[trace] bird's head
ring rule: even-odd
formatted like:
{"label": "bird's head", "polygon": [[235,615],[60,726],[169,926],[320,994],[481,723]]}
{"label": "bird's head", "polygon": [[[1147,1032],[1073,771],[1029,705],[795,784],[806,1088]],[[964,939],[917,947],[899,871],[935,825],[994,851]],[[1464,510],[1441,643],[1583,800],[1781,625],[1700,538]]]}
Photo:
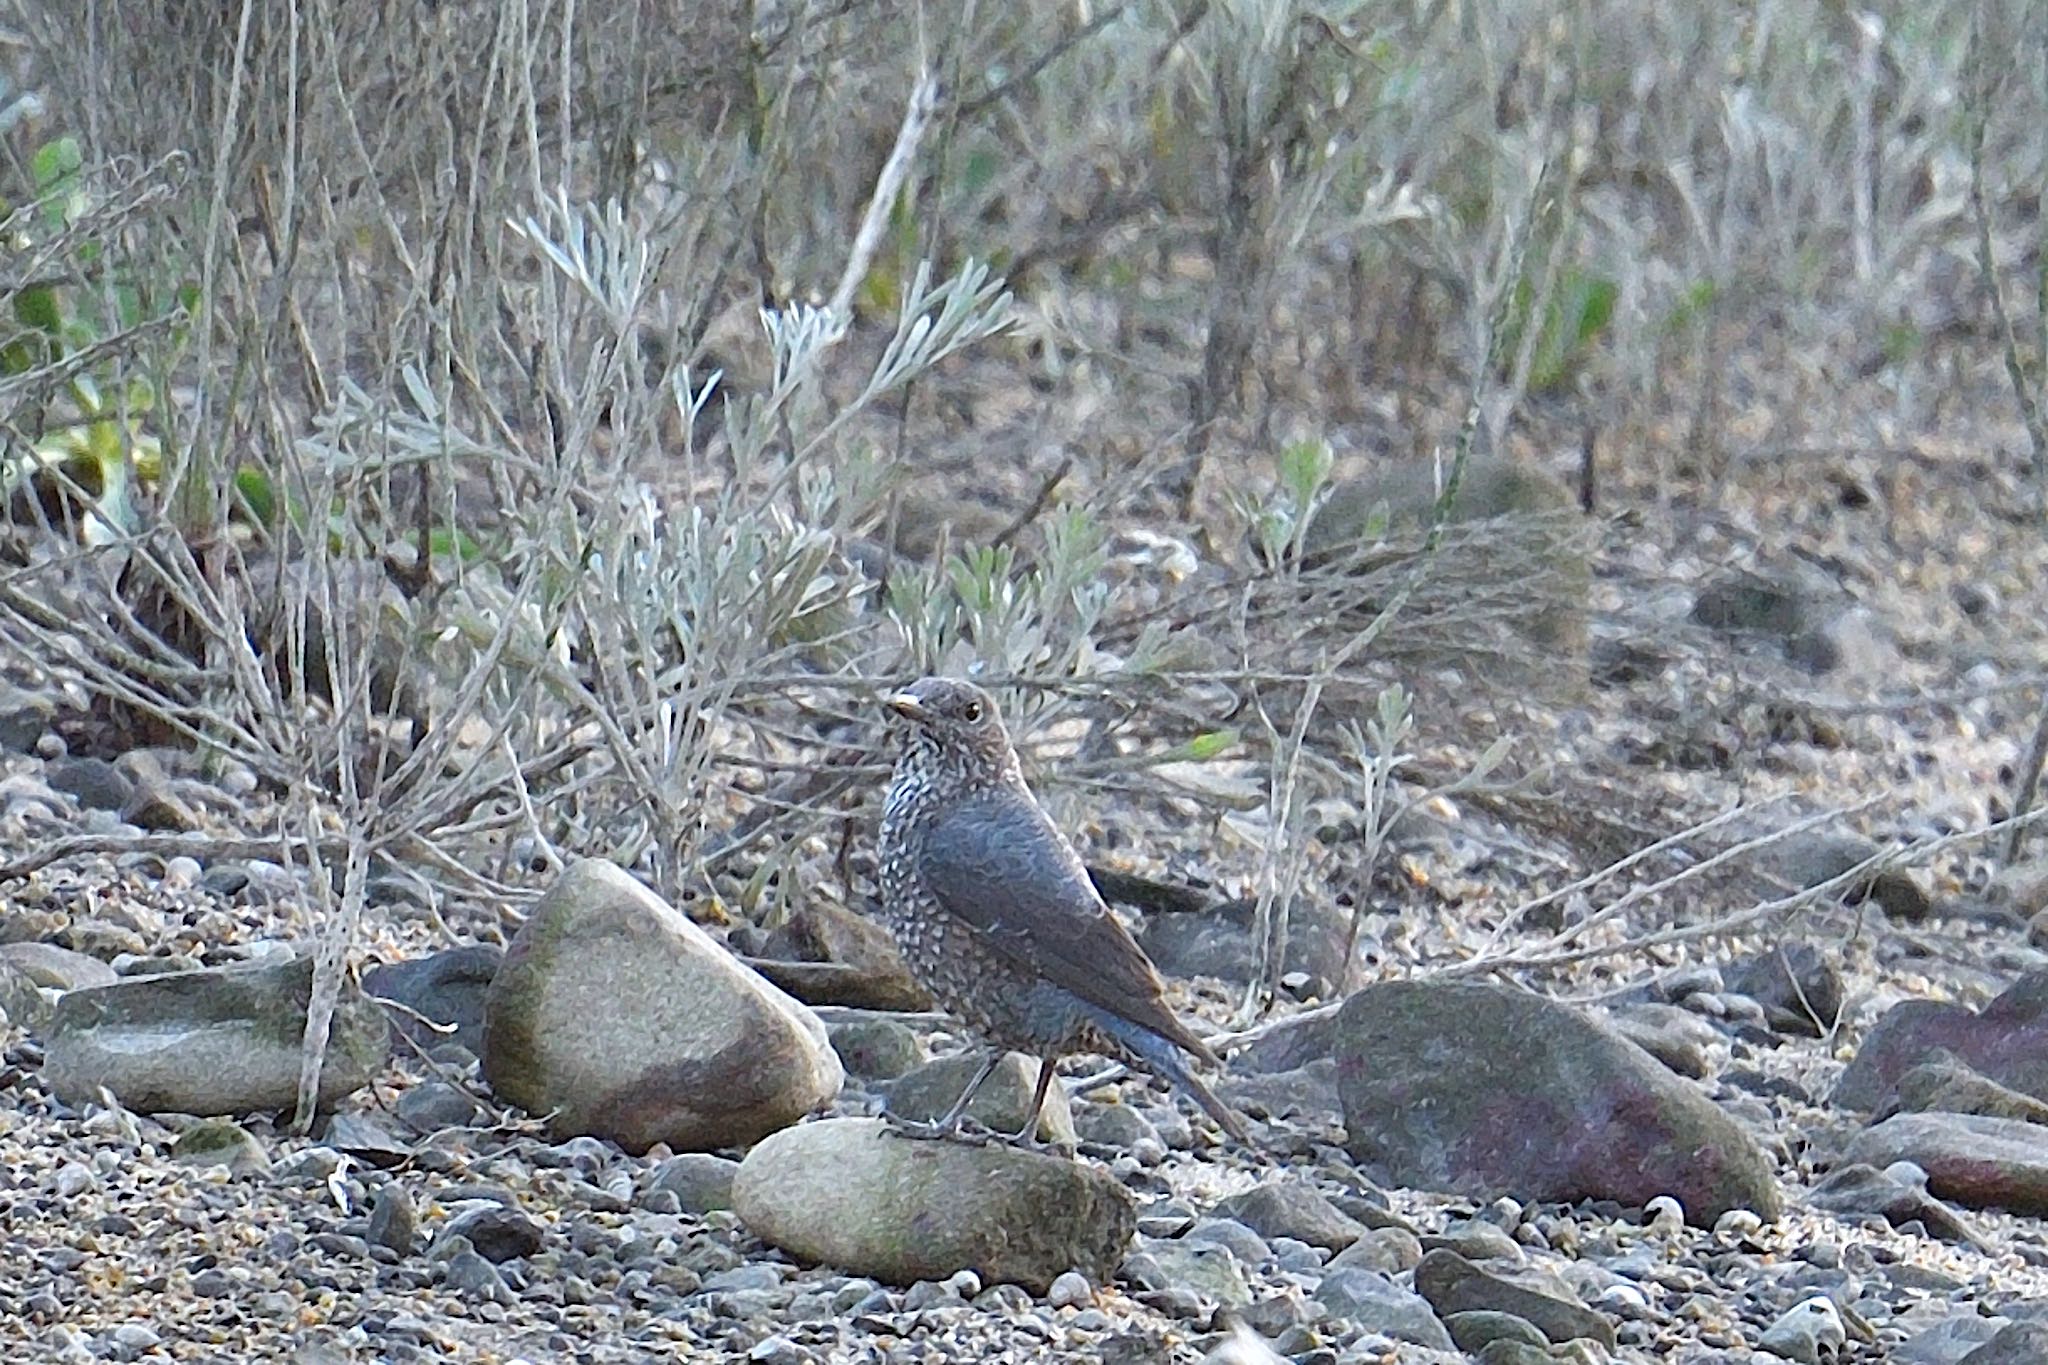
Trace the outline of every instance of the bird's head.
{"label": "bird's head", "polygon": [[992,698],[978,686],[962,680],[928,676],[883,698],[885,706],[908,723],[908,743],[916,749],[990,775],[1001,774],[1014,760],[1010,741]]}

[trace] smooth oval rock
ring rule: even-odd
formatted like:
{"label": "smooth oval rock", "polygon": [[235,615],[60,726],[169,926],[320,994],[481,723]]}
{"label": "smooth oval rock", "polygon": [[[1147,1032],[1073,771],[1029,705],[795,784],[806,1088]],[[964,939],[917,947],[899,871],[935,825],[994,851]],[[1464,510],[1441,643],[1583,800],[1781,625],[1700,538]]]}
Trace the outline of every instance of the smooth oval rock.
{"label": "smooth oval rock", "polygon": [[791,1123],[836,1094],[844,1076],[818,1017],[743,965],[693,923],[615,865],[590,858],[571,866],[533,908],[486,993],[484,1073],[498,1095],[535,1113],[551,1113],[554,1134],[606,1136],[637,1152],[660,1142],[680,1151],[742,1145]]}
{"label": "smooth oval rock", "polygon": [[[289,1108],[296,1104],[302,1040],[313,981],[313,960],[307,957],[268,965],[227,967],[135,977],[64,993],[50,1015],[44,1076],[59,1098],[74,1106],[97,1100],[102,1086],[130,1110],[212,1116]],[[328,1106],[367,1084],[388,1056],[388,1033],[381,1012],[362,998],[344,998],[336,1010],[321,1075],[320,1100]]]}
{"label": "smooth oval rock", "polygon": [[223,1118],[203,1119],[180,1133],[172,1148],[172,1160],[181,1164],[200,1166],[221,1165],[238,1174],[269,1171],[272,1163],[259,1142],[241,1126]]}
{"label": "smooth oval rock", "polygon": [[733,1205],[752,1232],[796,1257],[898,1285],[947,1278],[963,1269],[975,1270],[985,1284],[1016,1283],[1042,1295],[1064,1271],[1075,1270],[1103,1284],[1116,1269],[1136,1227],[1135,1203],[1115,1179],[1097,1167],[1011,1147],[909,1139],[889,1131],[884,1120],[845,1118],[806,1123],[775,1133],[749,1151],[734,1179]]}
{"label": "smooth oval rock", "polygon": [[915,1033],[905,1025],[887,1017],[876,1016],[850,1020],[832,1025],[829,1030],[830,1041],[844,1068],[851,1075],[870,1080],[894,1080],[926,1061],[923,1045]]}
{"label": "smooth oval rock", "polygon": [[1758,1343],[1763,1351],[1807,1365],[1823,1365],[1837,1357],[1846,1343],[1846,1330],[1840,1313],[1832,1301],[1823,1295],[1816,1295],[1801,1302],[1783,1314],[1766,1329]]}
{"label": "smooth oval rock", "polygon": [[1473,982],[1388,982],[1357,991],[1339,1011],[1334,1046],[1349,1151],[1394,1184],[1453,1191],[1464,1195],[1567,1202],[1600,1197],[1639,1207],[1658,1195],[1674,1195],[1696,1225],[1708,1226],[1730,1209],[1747,1208],[1772,1221],[1780,1214],[1780,1195],[1760,1143],[1697,1089],[1585,1012],[1529,994]]}
{"label": "smooth oval rock", "polygon": [[1540,1350],[1549,1344],[1543,1332],[1532,1324],[1514,1314],[1488,1309],[1472,1309],[1450,1314],[1443,1320],[1457,1348],[1471,1355],[1478,1355],[1492,1342],[1500,1340],[1521,1341]]}

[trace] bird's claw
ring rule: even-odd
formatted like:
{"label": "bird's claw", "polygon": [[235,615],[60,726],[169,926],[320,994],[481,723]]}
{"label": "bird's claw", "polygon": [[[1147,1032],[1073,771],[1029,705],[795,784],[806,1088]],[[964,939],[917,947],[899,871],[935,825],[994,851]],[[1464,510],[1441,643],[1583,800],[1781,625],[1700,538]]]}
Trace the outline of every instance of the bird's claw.
{"label": "bird's claw", "polygon": [[1036,1120],[1028,1127],[1016,1133],[999,1132],[969,1115],[949,1125],[941,1120],[918,1120],[884,1110],[881,1114],[890,1133],[907,1139],[922,1141],[949,1141],[983,1148],[1000,1145],[1030,1152],[1071,1155],[1060,1143],[1038,1139],[1039,1124]]}
{"label": "bird's claw", "polygon": [[893,1135],[913,1140],[930,1141],[957,1140],[963,1137],[960,1123],[917,1120],[885,1110],[881,1114],[887,1129]]}

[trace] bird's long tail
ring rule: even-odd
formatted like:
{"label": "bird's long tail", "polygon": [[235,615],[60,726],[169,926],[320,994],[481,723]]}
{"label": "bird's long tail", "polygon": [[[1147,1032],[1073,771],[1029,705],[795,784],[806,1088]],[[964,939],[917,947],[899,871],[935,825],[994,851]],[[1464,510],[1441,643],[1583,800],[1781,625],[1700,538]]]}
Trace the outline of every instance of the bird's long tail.
{"label": "bird's long tail", "polygon": [[1235,1140],[1247,1147],[1256,1147],[1243,1117],[1220,1100],[1189,1068],[1183,1051],[1171,1041],[1130,1021],[1090,1006],[1089,1013],[1101,1032],[1121,1044],[1147,1066],[1185,1092]]}

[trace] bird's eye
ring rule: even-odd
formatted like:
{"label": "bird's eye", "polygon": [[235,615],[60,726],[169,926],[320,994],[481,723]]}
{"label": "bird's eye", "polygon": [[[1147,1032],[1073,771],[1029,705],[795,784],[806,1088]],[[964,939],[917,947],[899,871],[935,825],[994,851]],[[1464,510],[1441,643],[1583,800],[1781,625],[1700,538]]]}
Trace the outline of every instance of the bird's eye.
{"label": "bird's eye", "polygon": [[982,718],[983,707],[979,700],[970,699],[966,702],[962,713],[965,720],[970,723],[978,722]]}

